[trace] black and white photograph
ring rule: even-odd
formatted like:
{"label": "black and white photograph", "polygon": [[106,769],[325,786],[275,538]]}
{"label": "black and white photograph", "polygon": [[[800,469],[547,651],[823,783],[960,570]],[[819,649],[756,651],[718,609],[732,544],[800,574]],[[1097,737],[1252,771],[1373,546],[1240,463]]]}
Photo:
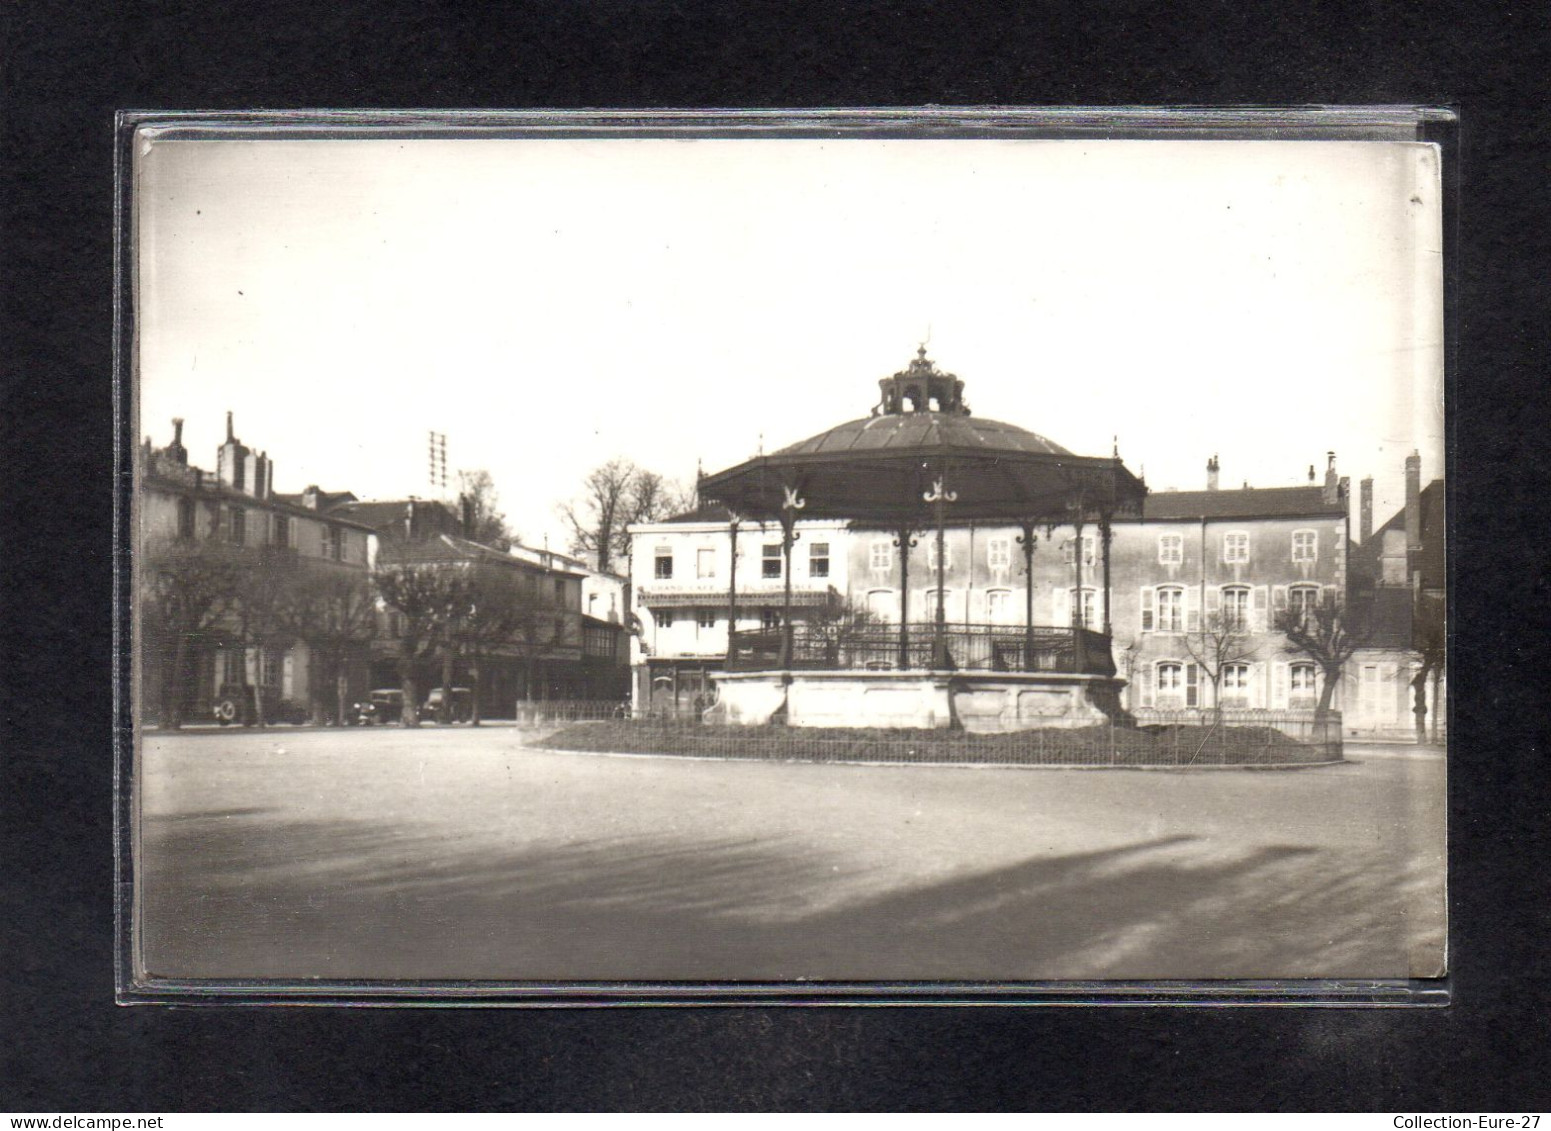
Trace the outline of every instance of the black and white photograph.
{"label": "black and white photograph", "polygon": [[352,986],[776,985],[1101,983],[1440,980],[1448,973],[1444,160],[1438,144],[1401,136],[1115,136],[590,128],[584,115],[543,132],[139,126],[131,141],[126,227],[132,336],[121,370],[131,428],[131,703],[129,964],[121,996]]}

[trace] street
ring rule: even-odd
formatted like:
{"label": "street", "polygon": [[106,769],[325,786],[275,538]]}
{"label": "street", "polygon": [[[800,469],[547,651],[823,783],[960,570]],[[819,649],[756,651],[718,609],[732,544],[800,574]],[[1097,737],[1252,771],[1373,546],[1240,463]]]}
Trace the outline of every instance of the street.
{"label": "street", "polygon": [[139,917],[145,972],[162,978],[353,978],[552,980],[813,980],[1400,977],[1438,974],[1444,949],[1444,760],[1433,753],[1349,746],[1347,765],[1295,771],[1162,771],[782,764],[556,753],[524,746],[516,728],[148,733],[140,762]]}

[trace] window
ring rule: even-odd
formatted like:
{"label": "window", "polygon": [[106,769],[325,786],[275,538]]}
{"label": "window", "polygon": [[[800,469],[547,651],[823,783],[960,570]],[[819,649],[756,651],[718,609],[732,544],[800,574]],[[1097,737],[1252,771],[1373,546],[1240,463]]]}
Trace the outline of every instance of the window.
{"label": "window", "polygon": [[[1094,628],[1097,622],[1097,590],[1085,588],[1080,593],[1081,625],[1086,628]],[[1075,589],[1072,593],[1074,601],[1079,598]]]}
{"label": "window", "polygon": [[1312,530],[1297,530],[1292,533],[1292,562],[1313,562],[1317,560],[1317,532]]}
{"label": "window", "polygon": [[654,611],[654,619],[658,629],[667,629],[672,627],[674,623],[674,611],[670,609]]}
{"label": "window", "polygon": [[552,640],[557,643],[564,643],[567,639],[567,626],[565,618],[561,617],[554,618],[553,635]]}
{"label": "window", "polygon": [[1249,627],[1249,601],[1250,595],[1248,587],[1240,586],[1230,586],[1222,589],[1221,608],[1221,622],[1224,629],[1231,631],[1247,631]]}
{"label": "window", "polygon": [[183,498],[178,500],[177,509],[177,537],[181,539],[192,539],[195,535],[195,505],[191,499]]}
{"label": "window", "polygon": [[[1083,535],[1082,540],[1082,560],[1084,565],[1092,565],[1094,561],[1094,547],[1095,541],[1092,535]],[[1068,539],[1063,545],[1064,560],[1066,564],[1074,564],[1075,539]]]}
{"label": "window", "polygon": [[1157,705],[1161,708],[1191,708],[1199,706],[1199,669],[1195,663],[1182,664],[1176,661],[1163,661],[1158,664],[1155,671],[1157,695]]}
{"label": "window", "polygon": [[782,627],[781,611],[777,608],[766,607],[761,609],[761,624],[763,629],[767,631],[774,631]]}
{"label": "window", "polygon": [[1295,585],[1288,590],[1289,614],[1294,620],[1301,623],[1319,607],[1321,599],[1321,588],[1316,585]]}
{"label": "window", "polygon": [[1010,590],[1002,589],[987,590],[986,599],[987,620],[994,624],[1006,624],[1012,622],[1012,595]]}
{"label": "window", "polygon": [[989,568],[993,570],[1006,570],[1010,568],[1011,562],[1011,539],[1003,537],[994,537],[989,539],[987,552]]}
{"label": "window", "polygon": [[875,571],[889,571],[892,567],[892,543],[886,540],[877,540],[870,543],[869,556],[869,564],[871,569]]}
{"label": "window", "polygon": [[[929,569],[936,570],[938,565],[937,560],[938,543],[934,537],[927,541],[927,563]],[[945,539],[943,545],[943,569],[952,569],[952,545]]]}
{"label": "window", "polygon": [[553,579],[554,597],[556,602],[563,605],[566,599],[565,579],[556,577],[558,578]]}
{"label": "window", "polygon": [[830,569],[830,548],[828,543],[811,543],[809,550],[809,576],[813,578],[828,578]]}
{"label": "window", "polygon": [[699,608],[696,615],[697,628],[701,630],[715,630],[717,621],[717,614],[715,608]]}
{"label": "window", "polygon": [[344,561],[344,546],[345,538],[343,528],[331,525],[325,528],[324,542],[325,548],[325,556],[336,561]]}
{"label": "window", "polygon": [[1158,559],[1161,564],[1181,564],[1183,560],[1183,536],[1179,534],[1161,534],[1158,540]]}
{"label": "window", "polygon": [[716,577],[716,553],[715,549],[707,547],[696,549],[696,576],[701,579],[708,579]]}
{"label": "window", "polygon": [[1181,586],[1159,587],[1156,597],[1156,624],[1158,632],[1182,632],[1184,627],[1184,591]]}
{"label": "window", "polygon": [[1249,534],[1244,532],[1232,532],[1224,535],[1223,544],[1223,562],[1228,563],[1247,563],[1249,559]]}
{"label": "window", "polygon": [[245,544],[245,510],[240,507],[231,507],[229,511],[229,541],[239,546]]}
{"label": "window", "polygon": [[867,592],[866,603],[867,612],[874,618],[880,621],[892,621],[897,619],[896,606],[896,599],[893,590],[885,589],[874,589]]}
{"label": "window", "polygon": [[782,577],[782,547],[778,544],[764,544],[762,552],[762,577],[766,579],[778,579]]}
{"label": "window", "polygon": [[1245,663],[1229,663],[1224,666],[1221,675],[1222,703],[1226,706],[1248,706],[1250,694],[1250,666]]}
{"label": "window", "polygon": [[282,682],[283,660],[283,652],[275,649],[263,649],[260,653],[260,684],[266,687],[279,687]]}
{"label": "window", "polygon": [[228,649],[221,652],[222,666],[222,683],[241,684],[246,683],[245,672],[246,665],[244,649]]}
{"label": "window", "polygon": [[1311,663],[1293,663],[1289,669],[1290,692],[1290,706],[1303,707],[1313,705],[1317,695],[1317,688],[1315,676],[1315,666]]}
{"label": "window", "polygon": [[273,544],[278,547],[288,547],[290,543],[290,517],[282,514],[276,514],[273,518]]}
{"label": "window", "polygon": [[661,580],[673,578],[673,556],[671,547],[658,546],[654,552],[654,578]]}

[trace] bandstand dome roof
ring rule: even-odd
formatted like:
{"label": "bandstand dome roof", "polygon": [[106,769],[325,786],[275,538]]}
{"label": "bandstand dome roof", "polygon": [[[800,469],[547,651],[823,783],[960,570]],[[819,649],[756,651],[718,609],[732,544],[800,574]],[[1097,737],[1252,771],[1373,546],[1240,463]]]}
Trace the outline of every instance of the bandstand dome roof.
{"label": "bandstand dome roof", "polygon": [[802,500],[802,517],[848,519],[859,525],[912,523],[924,511],[924,495],[939,482],[954,496],[948,521],[1045,520],[1069,515],[1073,508],[1114,513],[1138,509],[1147,489],[1117,458],[1080,457],[1041,435],[1004,422],[972,416],[963,398],[964,382],[927,359],[924,345],[907,369],[879,381],[881,398],[870,416],[846,422],[776,451],[701,479],[699,494],[748,517],[767,518],[781,514],[789,497]]}

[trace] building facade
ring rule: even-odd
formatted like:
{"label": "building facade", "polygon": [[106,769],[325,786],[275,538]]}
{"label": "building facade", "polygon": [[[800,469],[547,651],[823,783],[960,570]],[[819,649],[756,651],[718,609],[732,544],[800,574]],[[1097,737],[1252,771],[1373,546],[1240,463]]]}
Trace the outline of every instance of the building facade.
{"label": "building facade", "polygon": [[[210,721],[224,698],[262,695],[266,709],[285,717],[325,718],[338,712],[338,701],[362,695],[368,683],[365,646],[342,650],[293,624],[259,624],[253,608],[254,577],[273,570],[289,588],[330,581],[365,587],[376,548],[373,530],[346,517],[321,514],[274,492],[274,466],[269,457],[237,440],[229,412],[226,439],[217,451],[217,470],[213,473],[191,464],[182,442],[182,420],[174,419],[172,443],[156,449],[148,438],[137,453],[137,499],[140,542],[137,564],[142,595],[140,693],[144,721]],[[203,614],[181,626],[157,613],[202,602]]]}

